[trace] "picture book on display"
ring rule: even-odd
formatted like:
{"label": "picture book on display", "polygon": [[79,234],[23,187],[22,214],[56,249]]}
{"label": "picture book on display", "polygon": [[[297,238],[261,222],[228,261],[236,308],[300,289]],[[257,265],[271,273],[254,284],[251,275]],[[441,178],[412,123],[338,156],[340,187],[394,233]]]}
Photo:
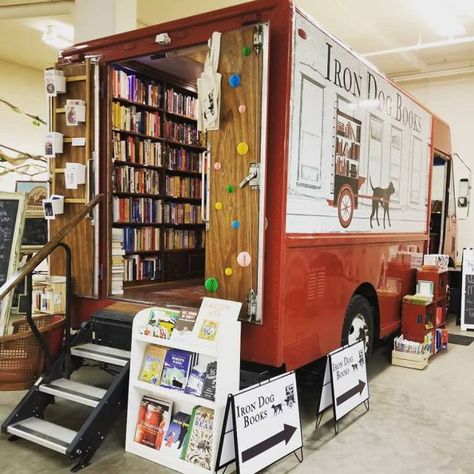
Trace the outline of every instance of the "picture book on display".
{"label": "picture book on display", "polygon": [[189,430],[189,434],[187,438],[181,454],[181,458],[193,464],[201,467],[205,469],[211,469],[212,454],[213,436],[214,410],[204,407],[198,406],[193,409]]}
{"label": "picture book on display", "polygon": [[163,369],[168,349],[160,346],[148,345],[145,350],[139,378],[143,381],[153,384],[160,384]]}
{"label": "picture book on display", "polygon": [[178,320],[181,311],[159,308],[151,308],[150,317],[148,325],[144,329],[144,335],[151,335],[163,339],[170,339],[177,320]]}
{"label": "picture book on display", "polygon": [[191,371],[188,380],[188,382],[185,389],[185,393],[194,395],[198,397],[201,397],[204,385],[206,374],[206,366],[198,365],[194,366]]}
{"label": "picture book on display", "polygon": [[135,442],[149,447],[158,450],[162,447],[163,440],[169,428],[170,424],[172,409],[172,402],[155,398],[150,396],[144,396],[141,401],[139,409],[135,434],[134,440]]}
{"label": "picture book on display", "polygon": [[161,386],[168,388],[179,390],[184,390],[186,385],[193,360],[194,360],[195,354],[179,349],[169,349],[166,354],[161,381]]}
{"label": "picture book on display", "polygon": [[214,401],[215,397],[216,386],[217,368],[217,361],[212,361],[207,366],[204,383],[201,396],[206,399]]}
{"label": "picture book on display", "polygon": [[172,332],[171,336],[171,340],[176,341],[186,341],[191,339],[198,312],[196,309],[186,308],[181,310],[181,314],[177,320]]}
{"label": "picture book on display", "polygon": [[165,436],[164,441],[163,448],[177,453],[181,451],[184,445],[185,439],[188,432],[191,416],[190,414],[182,412],[177,412],[173,417]]}

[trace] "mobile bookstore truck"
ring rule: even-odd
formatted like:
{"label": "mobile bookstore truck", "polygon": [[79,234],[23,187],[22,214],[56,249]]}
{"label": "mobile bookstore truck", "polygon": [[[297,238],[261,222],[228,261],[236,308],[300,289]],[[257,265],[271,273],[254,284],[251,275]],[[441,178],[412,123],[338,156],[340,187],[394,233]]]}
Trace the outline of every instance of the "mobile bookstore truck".
{"label": "mobile bookstore truck", "polygon": [[[66,135],[63,154],[52,160],[54,193],[66,195],[64,214],[50,221],[53,235],[91,196],[100,192],[107,196],[91,219],[67,239],[73,252],[75,322],[89,318],[94,311],[122,300],[161,305],[199,306],[202,295],[243,302],[242,359],[277,367],[297,368],[361,337],[370,349],[376,338],[384,338],[400,328],[402,296],[414,292],[416,264],[423,252],[454,254],[454,218],[449,192],[452,191],[450,127],[288,1],[261,0],[80,44],[64,51],[57,67],[63,70],[68,86],[67,97],[86,100],[87,122],[77,127],[64,127],[63,97],[59,95],[52,101],[52,129]],[[88,166],[87,192],[65,188],[61,171],[66,161],[80,161],[84,155]],[[443,198],[432,215],[431,185],[433,173],[442,168]],[[204,71],[221,74],[220,89],[203,87],[198,98],[197,83]],[[58,256],[51,257],[51,273],[59,272],[63,263]],[[219,110],[217,125],[198,131]],[[84,146],[70,146],[73,138],[86,136]],[[204,119],[196,104],[207,104]],[[216,95],[203,97],[203,89]]]}

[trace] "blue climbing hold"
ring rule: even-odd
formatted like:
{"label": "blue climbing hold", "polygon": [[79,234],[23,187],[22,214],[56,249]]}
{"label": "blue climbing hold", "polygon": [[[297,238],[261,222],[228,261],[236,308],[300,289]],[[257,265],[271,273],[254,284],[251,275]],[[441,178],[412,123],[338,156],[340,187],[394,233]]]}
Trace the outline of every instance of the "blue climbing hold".
{"label": "blue climbing hold", "polygon": [[229,86],[233,88],[239,87],[241,83],[241,80],[240,75],[236,74],[233,74],[229,77],[228,82]]}
{"label": "blue climbing hold", "polygon": [[234,220],[233,222],[232,220],[231,227],[234,229],[239,229],[240,227],[240,221],[238,220]]}

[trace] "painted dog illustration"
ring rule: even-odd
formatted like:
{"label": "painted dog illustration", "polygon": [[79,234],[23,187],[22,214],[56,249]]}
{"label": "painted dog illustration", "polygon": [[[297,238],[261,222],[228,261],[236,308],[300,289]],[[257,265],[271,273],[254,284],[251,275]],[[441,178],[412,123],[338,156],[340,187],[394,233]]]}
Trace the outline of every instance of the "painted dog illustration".
{"label": "painted dog illustration", "polygon": [[385,229],[385,220],[387,216],[389,225],[391,227],[390,214],[390,201],[391,195],[395,192],[395,188],[392,181],[387,188],[374,187],[372,183],[371,178],[369,178],[371,187],[373,192],[372,207],[372,211],[370,217],[370,225],[373,229],[372,221],[375,214],[378,226],[380,225],[378,214],[379,205],[382,206],[384,212],[383,217],[383,225]]}
{"label": "painted dog illustration", "polygon": [[273,414],[275,415],[279,413],[282,413],[283,411],[282,407],[282,403],[280,403],[275,405],[275,404],[270,407],[272,407],[274,411]]}

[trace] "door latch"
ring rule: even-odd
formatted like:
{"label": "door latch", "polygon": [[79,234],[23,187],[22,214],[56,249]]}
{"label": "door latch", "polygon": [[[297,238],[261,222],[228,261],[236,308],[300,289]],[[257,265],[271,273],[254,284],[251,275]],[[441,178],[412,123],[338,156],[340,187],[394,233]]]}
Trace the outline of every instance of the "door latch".
{"label": "door latch", "polygon": [[260,185],[260,164],[258,163],[251,163],[250,165],[249,174],[240,182],[239,187],[242,188],[248,184],[251,188],[258,188]]}

